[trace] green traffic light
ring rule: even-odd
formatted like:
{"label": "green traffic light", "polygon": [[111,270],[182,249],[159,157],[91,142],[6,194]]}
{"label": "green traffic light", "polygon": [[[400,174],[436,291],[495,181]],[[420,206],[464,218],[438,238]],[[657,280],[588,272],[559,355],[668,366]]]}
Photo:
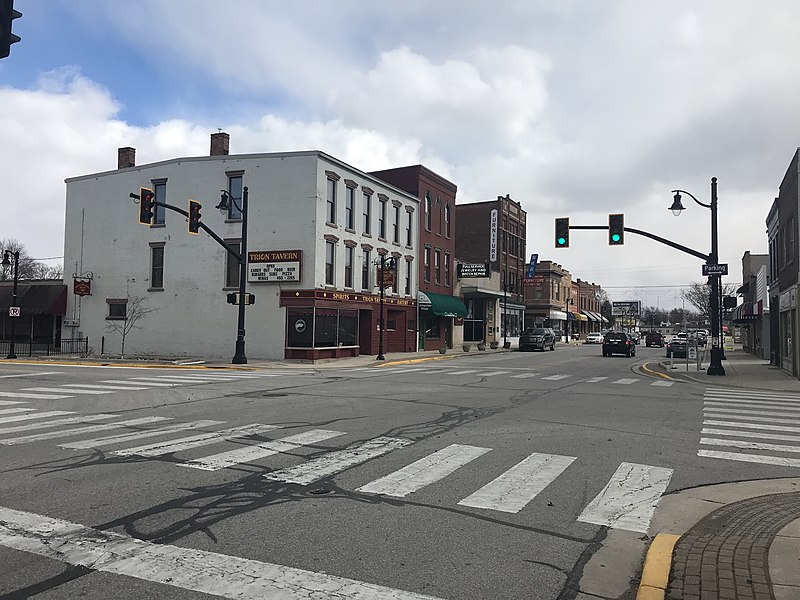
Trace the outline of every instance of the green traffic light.
{"label": "green traffic light", "polygon": [[566,239],[563,237],[559,237],[558,239],[558,243],[559,245],[563,245],[566,243]]}
{"label": "green traffic light", "polygon": [[614,234],[613,236],[612,234],[612,239],[614,242],[618,242],[620,239],[620,235],[618,234]]}

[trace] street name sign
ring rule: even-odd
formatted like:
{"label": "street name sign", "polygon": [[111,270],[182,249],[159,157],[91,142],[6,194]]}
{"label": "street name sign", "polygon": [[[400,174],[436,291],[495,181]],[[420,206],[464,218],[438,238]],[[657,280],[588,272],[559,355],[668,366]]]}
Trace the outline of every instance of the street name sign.
{"label": "street name sign", "polygon": [[728,275],[728,265],[729,264],[725,263],[713,265],[711,264],[706,264],[702,265],[702,276],[717,275]]}

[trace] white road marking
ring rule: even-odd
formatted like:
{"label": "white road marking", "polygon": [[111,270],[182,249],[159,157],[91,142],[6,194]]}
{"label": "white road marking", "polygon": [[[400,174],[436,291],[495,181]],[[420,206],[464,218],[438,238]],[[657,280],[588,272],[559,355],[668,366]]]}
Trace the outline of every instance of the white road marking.
{"label": "white road marking", "polygon": [[161,381],[173,383],[180,383],[184,384],[193,383],[212,383],[215,381],[212,379],[202,379],[190,377],[176,376],[156,376],[154,379],[157,381]]}
{"label": "white road marking", "polygon": [[762,439],[772,439],[776,440],[800,442],[800,436],[787,435],[756,432],[752,432],[737,430],[731,430],[711,428],[703,428],[700,434],[715,435],[722,435],[742,437]]}
{"label": "white road marking", "polygon": [[478,371],[473,369],[474,370],[467,370],[455,371],[447,373],[448,376],[462,375],[475,373]]}
{"label": "white road marking", "polygon": [[208,445],[235,438],[254,435],[279,428],[277,425],[251,424],[213,432],[200,434],[166,442],[160,442],[153,444],[113,451],[112,454],[120,456],[127,456],[134,455],[148,457],[153,457]]}
{"label": "white road marking", "polygon": [[165,428],[125,434],[120,434],[76,442],[61,444],[58,447],[74,449],[82,449],[99,447],[141,439],[160,436],[191,429],[197,429],[221,424],[225,421],[207,420],[196,421],[176,424]]}
{"label": "white road marking", "polygon": [[145,387],[125,386],[115,385],[117,386],[110,385],[94,384],[63,384],[63,387],[71,387],[81,388],[89,390],[95,389],[117,391],[124,390],[128,391],[145,390],[149,388]]}
{"label": "white road marking", "polygon": [[0,378],[8,378],[27,377],[49,375],[53,375],[64,374],[64,372],[38,372],[36,373],[13,374],[9,375],[0,375]]}
{"label": "white road marking", "polygon": [[489,377],[497,375],[510,373],[510,371],[488,371],[490,372],[479,373],[475,376],[480,377]]}
{"label": "white road marking", "polygon": [[122,380],[108,380],[104,383],[129,383],[135,385],[144,385],[160,387],[173,387],[181,385],[183,382],[179,383],[173,382],[155,382],[149,377],[142,377],[138,378],[134,378],[129,382]]}
{"label": "white road marking", "polygon": [[564,379],[570,377],[570,375],[562,374],[558,374],[560,375],[553,375],[541,378],[544,380],[547,380],[556,381]]}
{"label": "white road marking", "polygon": [[35,392],[50,392],[54,393],[63,392],[67,392],[71,394],[99,395],[113,393],[109,391],[96,390],[77,388],[69,388],[69,389],[45,387],[33,387],[31,388],[22,388],[26,391]]}
{"label": "white road marking", "polygon": [[800,412],[781,412],[773,410],[750,410],[735,408],[723,408],[703,407],[703,413],[713,416],[718,416],[723,414],[728,415],[740,415],[735,418],[747,418],[759,416],[764,417],[800,417]]}
{"label": "white road marking", "polygon": [[412,440],[402,438],[378,437],[361,443],[342,450],[330,452],[299,465],[265,474],[264,477],[271,480],[304,485],[313,483],[328,476],[336,474],[346,469],[387,453],[411,444]]}
{"label": "white road marking", "polygon": [[583,380],[582,382],[585,383],[597,383],[605,380],[609,378],[608,377],[602,376],[598,376],[594,377],[591,377]]}
{"label": "white road marking", "polygon": [[[53,400],[63,399],[73,397],[67,394],[61,395],[18,392],[4,392],[0,391],[0,397],[2,397],[32,399]],[[62,392],[67,390],[58,390]]]}
{"label": "white road marking", "polygon": [[669,387],[673,385],[675,381],[657,380],[649,384],[652,386],[656,386]]}
{"label": "white road marking", "polygon": [[138,540],[119,533],[98,530],[70,522],[8,508],[0,507],[0,545],[52,559],[68,564],[87,567],[97,571],[125,576],[219,597],[238,600],[262,600],[266,598],[285,600],[307,600],[311,598],[337,598],[341,600],[441,600],[431,596],[418,594],[322,573],[199,550]]}
{"label": "white road marking", "polygon": [[701,438],[700,445],[719,446],[727,446],[745,449],[760,450],[794,453],[800,453],[800,446],[795,446],[780,444],[763,443],[740,440],[732,440],[713,438]]}
{"label": "white road marking", "polygon": [[705,425],[740,427],[751,429],[757,429],[775,431],[796,432],[800,432],[800,427],[796,427],[779,425],[770,425],[751,423],[736,421],[724,421],[709,419],[705,419],[703,423]]}
{"label": "white road marking", "polygon": [[603,489],[586,507],[577,520],[583,522],[606,526],[611,528],[646,533],[657,505],[671,478],[673,469],[623,462]]}
{"label": "white road marking", "polygon": [[37,419],[55,416],[59,416],[71,414],[75,414],[74,411],[45,411],[43,412],[38,412],[34,414],[19,415],[6,417],[0,417],[0,423],[7,423],[20,421]]}
{"label": "white road marking", "polygon": [[511,378],[528,378],[535,377],[539,374],[537,373],[525,373],[517,375],[512,375]]}
{"label": "white road marking", "polygon": [[709,388],[706,392],[706,394],[713,393],[728,396],[744,396],[773,397],[777,397],[800,400],[800,394],[790,392],[755,390],[750,390],[723,388]]}
{"label": "white road marking", "polygon": [[346,433],[320,429],[316,429],[272,441],[262,442],[256,445],[246,446],[237,449],[179,463],[179,466],[194,468],[202,470],[214,471],[236,465],[262,459],[278,453],[287,453],[293,451],[302,446],[311,445]]}
{"label": "white road marking", "polygon": [[489,451],[491,449],[465,445],[453,444],[414,462],[390,474],[380,478],[357,489],[356,491],[398,497],[403,497],[424,487],[436,482]]}
{"label": "white road marking", "polygon": [[[117,414],[102,414],[90,415],[86,416],[72,417],[41,422],[30,423],[23,425],[0,428],[0,435],[38,429],[43,429],[65,425],[98,421],[121,416]],[[75,414],[73,413],[65,413],[68,414]]]}
{"label": "white road marking", "polygon": [[521,510],[554,480],[574,461],[577,457],[533,453],[498,477],[458,503],[458,505],[515,513]]}
{"label": "white road marking", "polygon": [[743,402],[766,403],[774,403],[789,406],[796,406],[800,405],[800,400],[788,399],[776,396],[753,396],[749,395],[733,396],[710,394],[706,393],[704,396],[704,400],[708,401],[731,402]]}
{"label": "white road marking", "polygon": [[16,401],[12,401],[0,400],[0,406],[9,406],[21,404],[26,404],[26,402]]}
{"label": "white road marking", "polygon": [[16,407],[13,408],[0,409],[0,415],[7,414],[15,414],[35,411],[37,409],[29,408],[24,408]]}
{"label": "white road marking", "polygon": [[757,409],[762,408],[771,410],[794,411],[800,410],[800,406],[794,406],[783,404],[776,404],[759,401],[738,400],[734,401],[710,401],[706,400],[703,405],[711,408],[716,407],[718,408],[723,407],[734,409],[738,408],[743,409]]}
{"label": "white road marking", "polygon": [[36,434],[4,439],[0,439],[0,444],[9,445],[13,445],[31,442],[70,436],[79,435],[129,426],[134,426],[167,420],[170,418],[166,417],[160,417],[152,416],[105,424],[74,428]]}
{"label": "white road marking", "polygon": [[635,378],[622,378],[611,383],[616,384],[629,385],[635,383],[639,381],[639,379]]}
{"label": "white road marking", "polygon": [[703,457],[723,459],[744,462],[794,467],[800,467],[800,459],[740,453],[700,449],[696,455]]}

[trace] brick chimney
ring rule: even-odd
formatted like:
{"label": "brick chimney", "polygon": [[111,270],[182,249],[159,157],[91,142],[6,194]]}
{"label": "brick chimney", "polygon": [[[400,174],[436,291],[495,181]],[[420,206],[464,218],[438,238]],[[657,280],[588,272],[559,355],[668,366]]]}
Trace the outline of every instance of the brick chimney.
{"label": "brick chimney", "polygon": [[211,133],[210,156],[229,155],[229,147],[230,137],[228,133],[225,132]]}
{"label": "brick chimney", "polygon": [[123,169],[133,167],[135,166],[135,157],[136,149],[131,147],[123,147],[118,149],[118,169]]}

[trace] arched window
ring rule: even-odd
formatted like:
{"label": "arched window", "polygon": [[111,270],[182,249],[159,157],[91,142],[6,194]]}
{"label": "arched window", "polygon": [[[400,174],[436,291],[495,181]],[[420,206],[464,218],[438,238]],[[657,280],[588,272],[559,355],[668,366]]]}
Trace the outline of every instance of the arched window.
{"label": "arched window", "polygon": [[431,197],[429,192],[425,195],[424,207],[425,229],[430,232],[431,229]]}
{"label": "arched window", "polygon": [[451,235],[451,219],[450,206],[448,203],[444,208],[444,219],[445,237],[450,239]]}

